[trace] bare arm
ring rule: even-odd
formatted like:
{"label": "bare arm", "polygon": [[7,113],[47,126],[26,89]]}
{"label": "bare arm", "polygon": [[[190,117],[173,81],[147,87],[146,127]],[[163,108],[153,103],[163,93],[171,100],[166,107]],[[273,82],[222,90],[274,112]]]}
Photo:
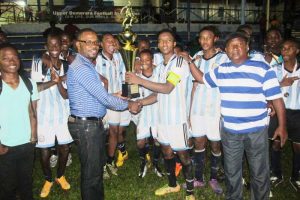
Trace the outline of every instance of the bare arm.
{"label": "bare arm", "polygon": [[30,142],[34,144],[37,142],[37,114],[36,110],[37,106],[37,101],[33,101],[29,103],[29,114],[31,129],[31,135]]}
{"label": "bare arm", "polygon": [[283,101],[281,97],[280,99],[278,99],[272,100],[273,105],[277,114],[278,121],[279,125],[275,131],[274,135],[272,139],[274,140],[275,138],[279,137],[281,142],[281,147],[283,147],[287,139],[286,122],[286,115],[285,106]]}
{"label": "bare arm", "polygon": [[157,102],[157,93],[152,93],[152,94],[142,99],[138,100],[141,104],[143,106],[149,105],[153,104]]}

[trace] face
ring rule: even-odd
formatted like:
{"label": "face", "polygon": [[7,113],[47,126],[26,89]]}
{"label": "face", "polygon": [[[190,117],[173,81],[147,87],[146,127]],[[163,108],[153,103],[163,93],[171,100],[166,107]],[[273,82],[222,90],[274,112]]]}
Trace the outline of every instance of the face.
{"label": "face", "polygon": [[59,38],[53,37],[52,38],[48,38],[46,48],[49,53],[50,57],[54,58],[58,58],[61,52],[62,48],[61,41],[60,42]]}
{"label": "face", "polygon": [[150,49],[150,46],[148,42],[142,40],[142,42],[141,40],[138,44],[138,48],[139,52],[140,52],[145,49]]}
{"label": "face", "polygon": [[277,31],[273,31],[269,32],[266,36],[266,41],[265,41],[267,46],[271,48],[279,48],[280,44],[282,39],[280,33]]}
{"label": "face", "polygon": [[176,43],[171,33],[165,32],[164,32],[160,34],[158,38],[158,48],[159,48],[161,53],[164,55],[172,55],[174,52],[174,48],[176,44]]}
{"label": "face", "polygon": [[215,36],[213,32],[206,30],[202,31],[199,35],[199,43],[205,52],[206,51],[212,49],[214,46],[214,42],[215,42],[217,38]]}
{"label": "face", "polygon": [[249,47],[246,41],[241,38],[233,38],[235,39],[231,39],[227,44],[225,49],[228,56],[233,63],[238,64],[242,64],[248,57],[248,53]]}
{"label": "face", "polygon": [[176,54],[180,54],[178,53],[182,52],[181,48],[177,47],[174,47],[174,53]]}
{"label": "face", "polygon": [[20,67],[20,61],[17,53],[14,49],[7,47],[9,48],[5,48],[0,51],[0,69],[1,73],[17,73]]}
{"label": "face", "polygon": [[62,35],[61,39],[62,45],[62,51],[68,51],[72,44],[70,37],[67,35]]}
{"label": "face", "polygon": [[105,36],[104,34],[102,41],[101,40],[101,45],[103,49],[104,53],[108,54],[109,55],[113,55],[114,51],[115,53],[116,48],[115,43],[116,43],[115,39],[112,35],[108,34],[106,34]]}
{"label": "face", "polygon": [[281,51],[282,57],[283,55],[283,60],[286,61],[291,61],[295,60],[298,53],[299,53],[299,49],[297,48],[296,44],[290,41],[287,41],[283,43]]}
{"label": "face", "polygon": [[95,60],[97,56],[99,49],[99,43],[98,36],[93,32],[83,32],[80,37],[79,40],[83,41],[87,41],[85,42],[76,41],[76,46],[79,54],[80,54],[87,58],[91,61]]}
{"label": "face", "polygon": [[140,56],[140,61],[142,65],[143,70],[147,70],[153,67],[152,66],[153,61],[151,55],[148,53],[142,53]]}

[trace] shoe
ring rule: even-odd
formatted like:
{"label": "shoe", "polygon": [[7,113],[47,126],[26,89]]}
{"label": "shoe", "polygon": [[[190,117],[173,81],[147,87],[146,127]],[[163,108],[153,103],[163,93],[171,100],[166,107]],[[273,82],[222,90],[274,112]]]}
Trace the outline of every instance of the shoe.
{"label": "shoe", "polygon": [[164,186],[160,188],[155,191],[155,195],[160,196],[161,196],[171,193],[175,193],[180,191],[180,186],[178,183],[176,187],[169,187],[167,183],[165,186],[164,184]]}
{"label": "shoe", "polygon": [[195,200],[195,196],[193,195],[189,195],[185,197],[185,200]]}
{"label": "shoe", "polygon": [[291,177],[289,181],[290,181],[290,183],[295,190],[296,192],[300,192],[300,180],[297,180]]}
{"label": "shoe", "polygon": [[181,164],[176,162],[175,172],[176,178],[180,173],[180,172],[182,169],[182,165]]}
{"label": "shoe", "polygon": [[149,153],[146,154],[147,168],[150,169],[151,167],[151,157]]}
{"label": "shoe", "polygon": [[52,156],[51,154],[50,161],[50,167],[53,168],[56,166],[58,158],[58,156],[53,154]]}
{"label": "shoe", "polygon": [[[194,180],[193,184],[194,182],[194,189],[199,188],[201,188],[205,186],[205,182],[204,181]],[[185,190],[187,187],[185,182],[182,186]]]}
{"label": "shoe", "polygon": [[106,165],[103,167],[103,179],[105,179],[106,180],[110,178],[110,176],[107,170]]}
{"label": "shoe", "polygon": [[53,182],[50,182],[46,180],[42,189],[40,195],[41,198],[45,198],[49,195],[51,188],[53,184]]}
{"label": "shoe", "polygon": [[247,190],[251,189],[250,188],[250,184],[243,176],[242,179],[242,183]]}
{"label": "shoe", "polygon": [[72,163],[72,156],[70,152],[68,155],[68,159],[66,165],[67,167],[71,165]]}
{"label": "shoe", "polygon": [[220,167],[217,173],[217,179],[219,182],[223,182],[225,179],[225,173],[223,168],[221,167]]}
{"label": "shoe", "polygon": [[111,174],[118,176],[116,175],[118,175],[117,172],[118,170],[114,162],[111,163],[113,164],[108,164],[107,162],[106,166],[109,170]]}
{"label": "shoe", "polygon": [[222,188],[216,179],[211,179],[209,182],[209,184],[213,191],[217,194],[222,194],[223,193],[223,189]]}
{"label": "shoe", "polygon": [[154,167],[154,173],[159,177],[160,177],[164,176],[161,170],[157,165],[153,165]]}
{"label": "shoe", "polygon": [[61,176],[60,178],[56,178],[56,182],[60,185],[63,190],[69,190],[70,189],[70,185],[65,178],[65,176]]}
{"label": "shoe", "polygon": [[271,185],[271,186],[275,188],[280,184],[283,182],[283,177],[281,176],[282,177],[272,176],[270,177]]}
{"label": "shoe", "polygon": [[116,162],[116,166],[119,167],[123,166],[124,162],[124,161],[128,159],[128,153],[126,150],[124,156],[123,154],[119,149],[118,151],[118,157]]}
{"label": "shoe", "polygon": [[140,164],[140,168],[139,175],[137,175],[141,178],[144,178],[147,172],[147,168],[148,169],[145,161]]}

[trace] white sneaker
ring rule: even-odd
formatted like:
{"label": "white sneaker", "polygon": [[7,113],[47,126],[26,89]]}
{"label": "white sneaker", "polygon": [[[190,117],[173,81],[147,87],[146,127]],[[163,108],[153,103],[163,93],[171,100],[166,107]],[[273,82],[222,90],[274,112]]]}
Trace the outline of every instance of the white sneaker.
{"label": "white sneaker", "polygon": [[56,166],[58,158],[58,156],[53,154],[50,158],[50,167],[53,168]]}

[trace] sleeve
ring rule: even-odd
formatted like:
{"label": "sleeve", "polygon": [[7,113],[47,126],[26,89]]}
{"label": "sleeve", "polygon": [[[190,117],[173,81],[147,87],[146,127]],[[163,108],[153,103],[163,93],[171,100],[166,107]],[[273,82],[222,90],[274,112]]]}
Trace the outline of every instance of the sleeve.
{"label": "sleeve", "polygon": [[44,77],[42,73],[42,60],[37,58],[33,57],[31,69],[31,79],[37,82],[43,82]]}
{"label": "sleeve", "polygon": [[[181,58],[177,58],[176,66],[172,66],[170,71],[168,73],[167,77],[167,81],[174,85],[175,86],[181,81],[179,80],[186,79],[189,75],[189,67],[187,62]],[[180,63],[181,62],[183,63]]]}
{"label": "sleeve", "polygon": [[219,87],[218,86],[218,82],[217,78],[219,67],[216,68],[211,70],[208,73],[204,74],[203,79],[204,84],[208,87],[211,88]]}
{"label": "sleeve", "polygon": [[95,97],[98,101],[106,107],[110,109],[117,110],[125,110],[128,106],[128,101],[123,100],[120,98],[111,95],[107,93],[107,92],[103,86],[101,81],[99,79],[97,72],[93,72],[88,66],[83,66],[85,67],[82,67],[78,70],[74,71],[74,77],[77,82],[90,94]]}
{"label": "sleeve", "polygon": [[30,80],[32,84],[33,88],[32,93],[32,97],[31,95],[32,101],[40,100],[39,99],[39,95],[37,87],[37,83],[33,80]]}
{"label": "sleeve", "polygon": [[282,95],[279,83],[274,70],[271,67],[265,74],[263,82],[263,88],[264,94],[266,98],[266,100],[272,100],[280,98],[282,98]]}

